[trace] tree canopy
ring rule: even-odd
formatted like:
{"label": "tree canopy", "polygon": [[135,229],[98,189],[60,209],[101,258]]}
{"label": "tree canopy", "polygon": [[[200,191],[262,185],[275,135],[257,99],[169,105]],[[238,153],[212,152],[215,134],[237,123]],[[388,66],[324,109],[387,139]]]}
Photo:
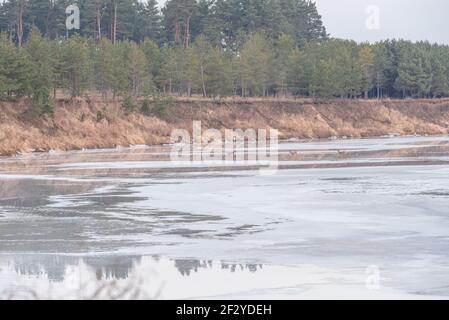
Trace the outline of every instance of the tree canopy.
{"label": "tree canopy", "polygon": [[45,108],[51,92],[61,89],[76,97],[91,91],[98,91],[105,97],[139,97],[163,92],[177,95],[230,96],[280,96],[293,95],[319,98],[449,97],[449,46],[424,42],[415,43],[399,40],[390,40],[372,44],[329,38],[314,3],[306,0],[169,0],[161,11],[154,0],[143,2],[135,0],[76,0],[81,10],[81,30],[65,30],[67,0],[9,0],[0,4],[0,98],[30,96]]}
{"label": "tree canopy", "polygon": [[327,38],[326,31],[314,3],[306,0],[168,0],[160,11],[156,0],[36,0],[8,0],[0,4],[0,30],[10,33],[16,42],[22,41],[21,38],[27,37],[34,25],[48,39],[55,39],[68,36],[65,27],[65,9],[72,4],[77,4],[80,9],[81,17],[80,30],[70,32],[97,39],[107,37],[112,40],[126,40],[141,42],[148,38],[160,44],[168,42],[179,42],[185,45],[195,40],[197,36],[203,35],[210,41],[217,45],[232,47],[242,34],[263,30],[270,36],[276,37],[282,34],[289,34],[299,44],[314,40],[322,40]]}

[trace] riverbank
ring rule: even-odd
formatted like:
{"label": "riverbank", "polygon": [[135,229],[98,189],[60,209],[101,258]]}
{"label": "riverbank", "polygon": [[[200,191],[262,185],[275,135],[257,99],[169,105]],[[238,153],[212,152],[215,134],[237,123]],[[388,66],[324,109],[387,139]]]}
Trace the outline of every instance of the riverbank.
{"label": "riverbank", "polygon": [[167,143],[173,129],[192,129],[192,121],[202,121],[203,128],[227,129],[265,129],[274,128],[279,130],[282,138],[287,139],[293,138],[368,137],[388,135],[440,135],[449,133],[449,99],[433,100],[331,100],[323,101],[283,99],[229,99],[218,101],[203,99],[179,99],[168,104],[162,117],[150,117],[137,112],[124,112],[121,102],[85,99],[58,99],[55,103],[55,116],[37,118],[28,112],[30,101],[0,102],[0,155],[10,155],[34,151],[91,149],[144,144],[151,145]]}

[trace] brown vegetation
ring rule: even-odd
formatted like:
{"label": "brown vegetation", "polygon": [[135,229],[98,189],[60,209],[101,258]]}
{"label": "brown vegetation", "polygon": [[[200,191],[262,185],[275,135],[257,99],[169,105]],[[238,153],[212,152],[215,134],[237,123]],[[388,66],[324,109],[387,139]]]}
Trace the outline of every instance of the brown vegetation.
{"label": "brown vegetation", "polygon": [[7,155],[35,150],[66,150],[88,148],[106,148],[141,144],[154,145],[168,142],[171,131],[176,128],[192,129],[192,121],[202,121],[204,128],[231,129],[274,128],[279,130],[283,138],[298,138],[363,137],[393,134],[407,135],[412,134],[428,135],[449,134],[449,100],[386,100],[382,101],[350,100],[325,100],[321,101],[284,99],[227,99],[218,101],[184,98],[176,101],[175,105],[168,108],[164,120],[154,117],[148,117],[136,112],[128,113],[121,109],[121,102],[86,99],[57,100],[54,117],[37,117],[28,112],[30,101],[10,102],[0,102],[0,154]]}

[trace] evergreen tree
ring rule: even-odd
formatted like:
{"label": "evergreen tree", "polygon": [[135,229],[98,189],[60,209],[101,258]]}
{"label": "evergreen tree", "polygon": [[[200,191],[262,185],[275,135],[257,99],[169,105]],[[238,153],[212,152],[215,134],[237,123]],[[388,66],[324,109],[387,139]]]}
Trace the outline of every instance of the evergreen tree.
{"label": "evergreen tree", "polygon": [[289,75],[289,70],[295,69],[295,65],[292,64],[292,59],[294,59],[292,55],[295,48],[294,40],[288,35],[284,35],[279,37],[276,41],[273,49],[274,51],[273,59],[270,63],[272,83],[274,93],[284,96],[286,95],[289,87],[288,81]]}
{"label": "evergreen tree", "polygon": [[3,97],[22,96],[26,94],[30,94],[30,83],[28,78],[29,64],[28,56],[23,52],[18,50],[7,36],[6,34],[0,34],[0,96]]}
{"label": "evergreen tree", "polygon": [[288,28],[286,33],[290,34],[295,40],[298,45],[303,46],[306,42],[321,41],[326,40],[328,36],[314,2],[301,0],[280,0],[283,15],[288,23]]}
{"label": "evergreen tree", "polygon": [[81,16],[81,22],[82,34],[94,38],[98,43],[108,33],[105,29],[105,25],[107,24],[105,20],[105,14],[107,6],[107,0],[85,0],[81,2],[82,7],[80,9],[83,13]]}
{"label": "evergreen tree", "polygon": [[232,67],[231,62],[228,56],[224,53],[222,49],[218,47],[213,47],[209,53],[206,66],[205,78],[207,94],[214,97],[232,95],[233,93],[233,88]]}
{"label": "evergreen tree", "polygon": [[[29,96],[45,109],[52,90],[67,89],[74,97],[88,90],[98,90],[105,98],[112,92],[113,96],[132,97],[147,95],[155,90],[181,95],[199,94],[205,96],[237,95],[248,96],[286,95],[290,94],[314,97],[361,98],[449,97],[449,47],[444,45],[432,45],[426,42],[385,41],[374,44],[358,44],[353,41],[329,39],[314,2],[306,0],[169,0],[161,13],[155,0],[7,0],[0,3],[0,29],[3,33],[0,45],[0,96],[5,97]],[[66,6],[77,3],[81,11],[81,30],[67,31],[65,27]]]}
{"label": "evergreen tree", "polygon": [[95,59],[94,68],[96,76],[95,79],[94,84],[97,89],[101,93],[104,98],[108,98],[108,93],[113,89],[114,83],[114,74],[113,70],[116,66],[117,60],[115,62],[112,42],[106,38],[101,38],[98,48],[95,52]]}
{"label": "evergreen tree", "polygon": [[148,63],[148,69],[152,79],[153,85],[157,90],[163,90],[164,84],[163,86],[164,80],[162,73],[162,67],[164,63],[164,58],[160,49],[156,42],[151,40],[147,39],[141,43],[140,47],[146,58]]}
{"label": "evergreen tree", "polygon": [[163,31],[162,26],[162,18],[159,11],[158,4],[156,0],[148,0],[143,6],[140,15],[142,18],[142,34],[140,38],[142,40],[146,39],[150,39],[160,44],[163,40],[162,35]]}
{"label": "evergreen tree", "polygon": [[65,89],[68,89],[72,97],[81,96],[84,91],[88,89],[90,76],[89,71],[89,49],[88,42],[84,39],[77,35],[75,35],[63,43],[61,49],[61,58],[63,62],[61,69],[61,76],[62,84]]}
{"label": "evergreen tree", "polygon": [[379,43],[374,45],[372,49],[374,57],[373,58],[373,80],[376,91],[376,98],[379,99],[383,96],[383,88],[386,82],[385,79],[386,79],[384,75],[387,63],[386,58],[386,47],[384,43]]}
{"label": "evergreen tree", "polygon": [[441,48],[437,46],[433,46],[432,49],[431,63],[432,73],[432,82],[431,91],[433,97],[441,97],[449,95],[449,63],[449,51],[447,45]]}
{"label": "evergreen tree", "polygon": [[369,92],[373,87],[374,77],[375,75],[373,67],[374,67],[374,55],[372,50],[370,46],[365,45],[360,48],[359,54],[359,58],[358,62],[362,70],[363,74],[362,86],[364,93],[364,98],[367,99],[369,98]]}
{"label": "evergreen tree", "polygon": [[404,98],[408,92],[412,97],[423,97],[429,94],[432,86],[432,78],[430,60],[421,46],[414,46],[408,42],[404,42],[400,44],[399,53],[400,55],[398,67],[398,77],[395,83],[395,88],[402,92]]}
{"label": "evergreen tree", "polygon": [[153,86],[151,76],[150,67],[147,59],[144,53],[137,44],[133,43],[129,43],[127,47],[127,52],[125,57],[125,61],[129,62],[128,70],[131,87],[132,95],[136,98],[142,95],[149,95],[152,91]]}
{"label": "evergreen tree", "polygon": [[61,27],[61,21],[65,15],[64,1],[48,0],[33,0],[29,2],[27,10],[27,20],[29,24],[39,29],[42,34],[46,37],[50,39],[54,39],[58,38],[61,34],[64,35],[64,32]]}
{"label": "evergreen tree", "polygon": [[259,33],[256,33],[249,36],[247,40],[244,44],[241,50],[241,56],[240,60],[241,66],[241,77],[240,79],[242,96],[253,95],[265,96],[268,92],[269,78],[270,78],[268,66],[269,66],[270,56],[271,52],[268,43],[263,35]]}
{"label": "evergreen tree", "polygon": [[33,110],[38,115],[42,115],[46,114],[51,115],[53,114],[53,102],[49,95],[52,90],[56,90],[57,82],[55,65],[56,59],[54,52],[54,47],[50,41],[42,37],[39,30],[37,28],[33,28],[30,33],[28,40],[25,46],[25,50],[28,63],[28,74],[27,81],[29,84],[27,87],[31,94],[33,101]]}
{"label": "evergreen tree", "polygon": [[169,0],[162,11],[164,18],[164,23],[167,39],[171,42],[183,45],[184,47],[188,47],[190,43],[196,36],[196,34],[192,32],[196,29],[194,27],[198,20],[199,6],[196,0]]}
{"label": "evergreen tree", "polygon": [[292,93],[294,95],[304,95],[306,86],[304,83],[305,73],[303,66],[303,56],[301,52],[298,48],[292,50],[287,59],[288,59],[286,63],[287,67],[287,71],[286,75],[287,83],[284,94],[288,92]]}
{"label": "evergreen tree", "polygon": [[26,44],[24,45],[29,58],[31,68],[29,77],[32,87],[32,91],[33,93],[44,90],[51,91],[56,86],[55,71],[55,61],[53,49],[50,41],[43,38],[38,29],[33,28]]}

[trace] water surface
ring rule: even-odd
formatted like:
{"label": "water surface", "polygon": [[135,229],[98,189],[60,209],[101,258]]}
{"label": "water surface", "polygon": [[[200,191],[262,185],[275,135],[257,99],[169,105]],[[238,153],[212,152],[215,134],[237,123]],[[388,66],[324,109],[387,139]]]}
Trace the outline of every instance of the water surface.
{"label": "water surface", "polygon": [[292,141],[280,146],[280,169],[275,175],[261,175],[257,168],[238,165],[228,167],[199,164],[174,164],[169,161],[169,146],[141,147],[29,155],[0,159],[0,298],[63,298],[67,299],[98,298],[136,299],[197,298],[304,298],[449,298],[449,137],[407,137],[354,140]]}

